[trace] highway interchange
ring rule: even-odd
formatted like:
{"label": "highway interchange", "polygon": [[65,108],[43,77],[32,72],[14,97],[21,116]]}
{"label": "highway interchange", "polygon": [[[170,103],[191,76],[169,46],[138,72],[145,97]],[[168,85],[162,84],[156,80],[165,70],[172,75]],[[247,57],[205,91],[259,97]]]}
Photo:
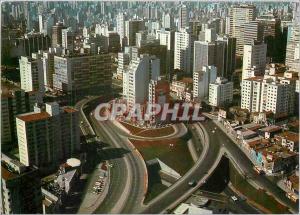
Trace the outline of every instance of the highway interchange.
{"label": "highway interchange", "polygon": [[[110,144],[106,149],[113,148],[123,149],[123,155],[117,156],[111,155],[113,159],[108,160],[114,165],[111,169],[111,177],[109,189],[109,194],[94,213],[160,213],[165,212],[169,209],[174,207],[190,195],[201,186],[213,171],[218,164],[224,154],[234,162],[239,164],[239,169],[245,173],[253,182],[262,187],[274,196],[281,202],[290,208],[294,212],[298,212],[298,207],[287,198],[282,190],[262,175],[257,175],[250,160],[247,157],[225,133],[221,129],[217,128],[213,120],[208,120],[203,123],[193,123],[192,135],[196,135],[196,139],[201,140],[194,143],[197,144],[202,144],[203,151],[195,164],[186,175],[185,175],[174,184],[146,205],[143,204],[145,192],[145,169],[144,162],[132,146],[125,135],[122,135],[118,128],[110,121],[98,122],[91,114],[87,114],[82,111],[81,118],[88,120],[86,123],[91,125],[96,135],[100,137],[104,142]],[[83,102],[79,102],[76,107],[81,110],[84,106],[90,106],[91,111],[97,106],[88,103],[96,98],[88,98]],[[192,180],[198,181],[197,187],[191,188],[187,183]],[[249,213],[255,212],[245,206],[243,209]]]}

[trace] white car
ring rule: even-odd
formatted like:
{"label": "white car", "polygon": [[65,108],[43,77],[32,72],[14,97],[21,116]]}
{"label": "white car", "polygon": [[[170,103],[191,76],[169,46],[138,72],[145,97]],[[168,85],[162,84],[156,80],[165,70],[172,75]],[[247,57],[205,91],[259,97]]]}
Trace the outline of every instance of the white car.
{"label": "white car", "polygon": [[239,199],[235,196],[231,196],[231,198],[233,201],[237,201]]}

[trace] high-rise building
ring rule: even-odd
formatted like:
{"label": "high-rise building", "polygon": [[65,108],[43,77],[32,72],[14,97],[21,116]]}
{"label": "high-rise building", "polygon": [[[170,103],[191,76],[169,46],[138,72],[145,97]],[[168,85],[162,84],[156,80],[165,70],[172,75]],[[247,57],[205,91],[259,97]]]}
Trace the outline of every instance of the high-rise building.
{"label": "high-rise building", "polygon": [[136,33],[145,29],[145,22],[142,20],[127,20],[129,21],[125,21],[125,35],[127,39],[127,44],[130,46],[135,46],[136,44]]}
{"label": "high-rise building", "polygon": [[237,27],[249,22],[254,21],[256,17],[256,7],[253,5],[233,5],[229,10],[229,15],[227,24],[229,24],[229,26],[227,26],[229,32],[228,32],[231,37],[233,37],[237,38],[237,36],[239,33],[240,29],[238,28]]}
{"label": "high-rise building", "polygon": [[46,169],[56,167],[62,159],[65,159],[75,154],[80,148],[79,117],[79,112],[73,108],[67,107],[59,107],[58,103],[55,102],[51,103],[47,103],[41,107],[35,106],[33,112],[18,115],[16,118],[18,141],[19,148],[20,162],[27,166],[35,165],[41,169],[46,168]]}
{"label": "high-rise building", "polygon": [[18,161],[11,158],[2,153],[1,158],[1,205],[0,210],[1,214],[38,214],[42,213],[42,203],[41,184],[41,180],[38,173],[38,169],[35,167],[27,167],[23,164]]}
{"label": "high-rise building", "polygon": [[193,73],[199,72],[202,71],[203,67],[203,66],[214,65],[215,65],[215,43],[213,42],[199,41],[195,41],[194,44],[194,58]]}
{"label": "high-rise building", "polygon": [[49,50],[48,51],[44,51],[42,57],[41,57],[43,65],[43,75],[45,90],[52,90],[53,88],[53,83],[54,65],[54,56],[56,55],[60,55],[62,52],[62,48],[58,47],[56,48],[49,48]]}
{"label": "high-rise building", "polygon": [[[170,85],[168,81],[164,80],[150,80],[149,86],[148,103],[149,104],[153,105],[157,104],[161,105],[162,108],[164,104],[169,103],[170,97]],[[151,116],[150,121],[152,123],[159,122],[160,116],[158,115],[154,116]]]}
{"label": "high-rise building", "polygon": [[30,56],[34,53],[39,51],[40,50],[47,50],[51,45],[49,36],[42,34],[44,33],[36,32],[33,31],[26,34],[25,33],[23,37],[17,38],[11,49],[10,53],[11,57]]}
{"label": "high-rise building", "polygon": [[130,57],[128,53],[119,52],[118,55],[118,62],[117,75],[118,79],[123,79],[123,73],[126,67],[129,65],[130,61]]}
{"label": "high-rise building", "polygon": [[209,84],[215,82],[215,81],[217,77],[217,68],[214,66],[204,66],[203,65],[202,70],[194,72],[193,77],[193,98],[194,100],[201,99],[199,100],[207,98],[209,95]]}
{"label": "high-rise building", "polygon": [[256,21],[250,21],[252,22],[248,22],[235,27],[239,30],[238,31],[235,35],[237,43],[236,53],[241,56],[243,53],[244,44],[245,45],[250,45],[254,43],[254,41],[263,41],[263,27],[260,22]]}
{"label": "high-rise building", "polygon": [[265,77],[259,76],[249,78],[242,81],[241,100],[241,108],[247,109],[251,112],[259,112],[270,111],[277,115],[286,115],[294,113],[295,91],[295,80],[291,77],[289,73],[285,73],[283,77],[275,75],[265,75]]}
{"label": "high-rise building", "polygon": [[132,108],[136,104],[145,104],[148,98],[149,90],[149,84],[150,80],[158,80],[160,73],[160,60],[154,56],[150,56],[146,54],[142,55],[136,59],[131,61],[129,65],[127,70],[123,72],[123,95],[125,100],[126,98],[129,108]]}
{"label": "high-rise building", "polygon": [[[224,77],[231,81],[232,78],[232,74],[234,73],[235,69],[235,64],[236,58],[235,60],[236,48],[236,39],[228,36],[219,36],[216,41],[217,54],[217,59],[221,59],[216,62],[216,66],[218,69],[218,76]],[[220,46],[222,47],[219,51],[218,47]],[[219,54],[220,56],[219,58],[218,56]]]}
{"label": "high-rise building", "polygon": [[69,51],[73,51],[74,47],[75,34],[71,28],[65,28],[67,29],[62,29],[61,32],[62,39],[61,42],[62,47],[69,50]]}
{"label": "high-rise building", "polygon": [[166,13],[163,13],[162,20],[162,26],[163,28],[167,28],[168,29],[173,27],[173,17],[168,13],[164,14]]}
{"label": "high-rise building", "polygon": [[191,74],[192,64],[192,47],[193,39],[191,35],[187,29],[182,29],[178,32],[175,32],[175,36],[174,53],[174,69],[178,69],[183,71],[183,72],[187,74]]}
{"label": "high-rise building", "polygon": [[299,46],[300,40],[300,25],[299,23],[297,24],[293,24],[293,26],[291,28],[291,33],[287,40],[286,55],[285,63],[290,69],[295,71],[299,71],[300,63],[300,56],[299,58],[300,52]]}
{"label": "high-rise building", "polygon": [[179,18],[178,23],[178,30],[180,30],[180,29],[188,27],[188,14],[187,7],[184,5],[180,5],[179,10],[179,15],[178,13]]}
{"label": "high-rise building", "polygon": [[218,107],[223,106],[232,102],[233,98],[233,82],[228,82],[228,80],[224,78],[218,77],[217,77],[216,81],[212,83],[209,84],[209,103],[211,106]]}
{"label": "high-rise building", "polygon": [[9,91],[11,90],[2,89],[1,98],[1,138],[2,148],[3,150],[6,143],[8,147],[13,146],[17,136],[16,133],[16,128],[15,117],[19,114],[28,112],[33,110],[34,103],[36,102],[36,92],[26,92],[22,90],[15,90]]}
{"label": "high-rise building", "polygon": [[52,28],[52,47],[56,47],[62,45],[62,29],[63,29],[67,28],[62,24],[64,23],[59,22],[55,24]]}
{"label": "high-rise building", "polygon": [[251,45],[244,45],[243,63],[242,74],[242,80],[245,79],[255,76],[260,76],[264,74],[266,63],[267,63],[266,58],[267,48],[267,44],[259,42],[255,42]]}
{"label": "high-rise building", "polygon": [[82,95],[87,93],[98,94],[102,92],[106,92],[111,87],[112,79],[111,56],[108,54],[97,54],[93,55],[89,54],[69,54],[71,55],[59,56],[54,56],[54,66],[53,85],[54,89],[68,93],[75,92]]}
{"label": "high-rise building", "polygon": [[26,92],[37,91],[42,95],[44,92],[44,87],[43,70],[43,66],[42,61],[38,53],[35,59],[35,57],[28,57],[22,56],[19,61],[20,70],[21,88],[22,89]]}
{"label": "high-rise building", "polygon": [[122,41],[125,36],[125,17],[123,13],[119,13],[117,16],[116,20],[117,24],[117,32],[120,36],[120,43],[122,44],[119,44],[123,47]]}

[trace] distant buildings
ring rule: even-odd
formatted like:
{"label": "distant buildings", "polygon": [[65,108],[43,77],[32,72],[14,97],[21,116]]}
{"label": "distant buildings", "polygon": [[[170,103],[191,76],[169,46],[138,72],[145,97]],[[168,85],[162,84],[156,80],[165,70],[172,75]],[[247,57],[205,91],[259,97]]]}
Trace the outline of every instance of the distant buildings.
{"label": "distant buildings", "polygon": [[38,173],[38,169],[34,167],[28,167],[24,165],[17,160],[14,160],[3,154],[1,156],[1,214],[33,214],[42,213],[42,203],[41,186],[41,182],[40,177]]}
{"label": "distant buildings", "polygon": [[57,102],[47,103],[44,105],[34,107],[34,112],[30,112],[18,115],[16,119],[17,130],[19,150],[20,162],[27,166],[35,165],[43,170],[48,170],[55,166],[63,159],[70,157],[80,149],[79,128],[79,114],[77,110],[67,107],[60,108]]}
{"label": "distant buildings", "polygon": [[10,56],[13,57],[27,56],[31,56],[31,54],[39,51],[40,50],[46,50],[51,46],[51,42],[49,36],[43,34],[43,33],[32,31],[19,38],[16,39],[10,48]]}
{"label": "distant buildings", "polygon": [[243,60],[242,76],[242,80],[252,77],[256,76],[260,76],[264,74],[265,69],[267,61],[266,59],[267,49],[267,44],[258,42],[256,42],[251,45],[244,45]]}
{"label": "distant buildings", "polygon": [[228,80],[224,78],[218,77],[215,82],[209,84],[209,103],[211,106],[218,107],[231,104],[232,103],[233,95],[233,84],[232,82],[228,82]]}

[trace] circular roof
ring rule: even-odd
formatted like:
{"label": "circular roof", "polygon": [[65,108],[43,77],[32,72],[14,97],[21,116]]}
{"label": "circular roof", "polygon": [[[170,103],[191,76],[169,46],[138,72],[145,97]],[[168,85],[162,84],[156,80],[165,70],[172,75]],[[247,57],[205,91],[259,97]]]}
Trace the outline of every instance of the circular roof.
{"label": "circular roof", "polygon": [[81,161],[79,159],[75,158],[71,158],[67,160],[67,164],[72,167],[77,167],[81,165]]}

